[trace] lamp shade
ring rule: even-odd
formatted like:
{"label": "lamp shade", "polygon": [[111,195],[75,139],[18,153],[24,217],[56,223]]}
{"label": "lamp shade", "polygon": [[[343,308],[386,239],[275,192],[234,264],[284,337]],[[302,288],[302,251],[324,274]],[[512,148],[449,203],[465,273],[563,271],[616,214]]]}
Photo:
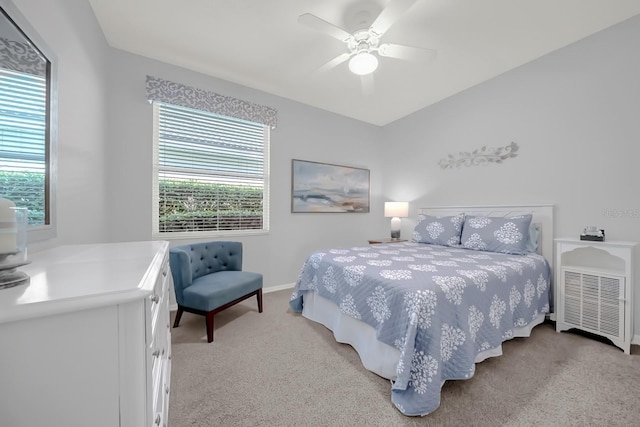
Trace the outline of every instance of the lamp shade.
{"label": "lamp shade", "polygon": [[404,217],[408,217],[408,202],[385,202],[384,211],[384,217],[397,217],[399,218]]}

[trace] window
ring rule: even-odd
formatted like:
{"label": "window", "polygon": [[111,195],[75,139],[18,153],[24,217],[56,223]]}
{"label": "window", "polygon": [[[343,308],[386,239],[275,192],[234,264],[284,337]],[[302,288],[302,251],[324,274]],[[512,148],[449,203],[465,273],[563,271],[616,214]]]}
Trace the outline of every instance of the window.
{"label": "window", "polygon": [[154,113],[154,197],[155,209],[154,234],[163,237],[186,237],[185,233],[201,233],[209,235],[223,235],[254,234],[268,231],[269,147],[270,126],[214,113],[155,101],[153,105]]}
{"label": "window", "polygon": [[28,241],[37,241],[55,237],[55,209],[53,196],[55,187],[54,158],[56,135],[56,124],[54,119],[56,114],[56,75],[55,58],[18,10],[7,0],[0,0],[0,25],[3,29],[0,39],[0,196],[14,202],[16,206],[28,208]]}
{"label": "window", "polygon": [[0,194],[20,207],[28,208],[29,225],[38,226],[46,224],[46,172],[47,168],[45,136],[46,120],[46,82],[44,78],[10,71],[0,68]]}

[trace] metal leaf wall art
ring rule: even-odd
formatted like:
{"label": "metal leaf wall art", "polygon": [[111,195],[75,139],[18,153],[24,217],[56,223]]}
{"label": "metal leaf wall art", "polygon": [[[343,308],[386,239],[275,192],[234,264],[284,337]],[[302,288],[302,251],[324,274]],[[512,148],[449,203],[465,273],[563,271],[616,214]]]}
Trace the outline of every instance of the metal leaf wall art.
{"label": "metal leaf wall art", "polygon": [[500,164],[505,160],[511,158],[516,157],[519,147],[515,142],[511,142],[509,145],[495,148],[484,146],[471,152],[461,152],[456,155],[450,154],[446,157],[441,159],[438,163],[442,169],[452,169],[453,167],[470,166],[475,166],[483,164],[495,163]]}

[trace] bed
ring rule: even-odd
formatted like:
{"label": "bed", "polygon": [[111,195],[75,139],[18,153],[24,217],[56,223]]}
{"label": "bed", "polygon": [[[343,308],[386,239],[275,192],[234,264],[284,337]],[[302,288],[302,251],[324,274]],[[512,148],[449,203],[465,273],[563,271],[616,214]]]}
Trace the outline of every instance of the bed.
{"label": "bed", "polygon": [[530,206],[452,207],[421,208],[410,241],[321,250],[310,254],[305,261],[290,300],[292,310],[331,329],[337,341],[350,344],[356,349],[365,368],[391,381],[391,401],[401,413],[411,416],[424,416],[436,410],[440,404],[441,387],[446,380],[472,378],[476,363],[502,354],[502,342],[517,337],[528,337],[533,327],[543,322],[552,310],[551,272],[553,223],[553,207],[549,205]]}

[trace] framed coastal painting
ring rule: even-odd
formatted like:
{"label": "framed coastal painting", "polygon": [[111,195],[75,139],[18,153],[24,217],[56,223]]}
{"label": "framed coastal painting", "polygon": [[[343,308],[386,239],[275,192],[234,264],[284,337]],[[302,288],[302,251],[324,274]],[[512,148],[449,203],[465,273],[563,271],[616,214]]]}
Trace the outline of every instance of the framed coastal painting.
{"label": "framed coastal painting", "polygon": [[293,159],[292,164],[292,191],[291,210],[295,213],[326,212],[357,213],[368,213],[370,209],[370,171],[366,169]]}

